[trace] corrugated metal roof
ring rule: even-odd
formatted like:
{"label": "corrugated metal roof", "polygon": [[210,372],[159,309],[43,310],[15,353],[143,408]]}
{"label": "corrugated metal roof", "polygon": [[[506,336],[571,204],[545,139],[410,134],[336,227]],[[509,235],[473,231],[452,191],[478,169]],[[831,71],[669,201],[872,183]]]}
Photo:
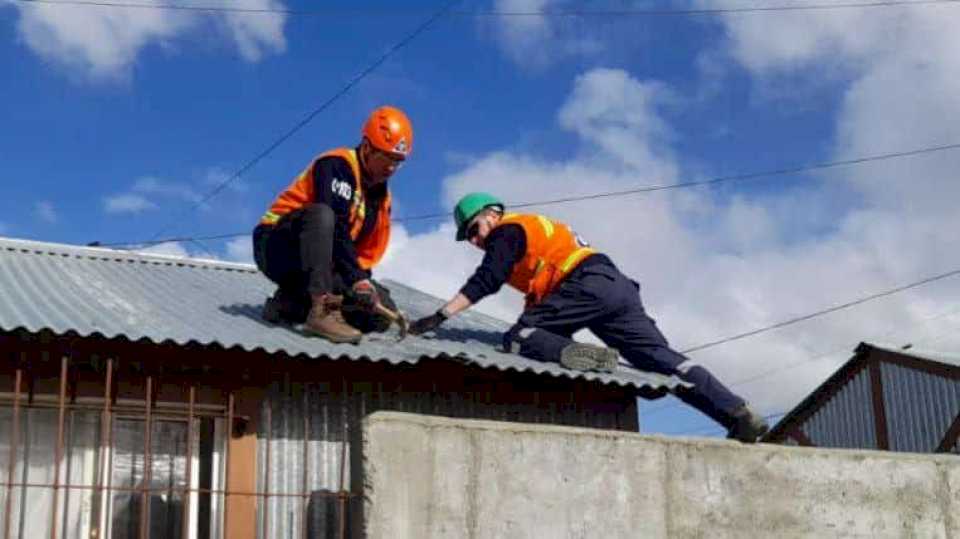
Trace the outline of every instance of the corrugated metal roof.
{"label": "corrugated metal roof", "polygon": [[856,347],[851,358],[772,428],[766,439],[780,440],[794,429],[801,429],[815,445],[827,447],[867,448],[879,445],[874,428],[873,397],[868,368],[873,361],[879,361],[881,387],[886,419],[887,436],[890,450],[930,452],[936,449],[960,409],[960,381],[916,368],[913,364],[901,365],[894,362],[895,358],[903,356],[930,363],[945,364],[944,372],[958,372],[960,357],[940,352],[862,342]]}
{"label": "corrugated metal roof", "polygon": [[870,377],[867,370],[861,370],[832,398],[820,406],[813,415],[798,426],[814,444],[820,447],[877,448],[877,441],[872,401],[870,395]]}
{"label": "corrugated metal roof", "polygon": [[960,411],[960,381],[948,379],[898,365],[882,362],[880,366],[882,375],[882,385],[890,443],[890,449],[898,451],[928,452],[937,447],[954,419]]}
{"label": "corrugated metal roof", "polygon": [[[101,335],[107,338],[145,339],[157,343],[169,341],[182,345],[191,343],[297,355],[413,364],[424,358],[449,358],[482,367],[570,378],[579,378],[648,390],[674,387],[682,382],[677,379],[622,366],[615,375],[571,371],[557,364],[535,361],[496,350],[502,333],[509,324],[471,310],[445,324],[434,338],[410,337],[398,344],[392,333],[367,336],[360,345],[335,344],[262,322],[259,313],[263,302],[275,287],[251,265],[128,252],[0,238],[0,330],[52,331],[57,334],[73,332],[82,336]],[[385,282],[401,309],[413,318],[433,313],[442,303],[440,299],[397,283]]]}

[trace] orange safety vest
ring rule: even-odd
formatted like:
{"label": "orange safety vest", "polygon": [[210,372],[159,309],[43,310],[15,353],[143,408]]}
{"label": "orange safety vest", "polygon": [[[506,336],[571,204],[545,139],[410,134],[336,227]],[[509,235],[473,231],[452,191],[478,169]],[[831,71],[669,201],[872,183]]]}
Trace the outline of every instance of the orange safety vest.
{"label": "orange safety vest", "polygon": [[588,246],[566,225],[535,214],[508,214],[503,215],[498,226],[513,224],[523,227],[526,238],[526,251],[522,259],[515,264],[507,282],[526,296],[526,306],[529,307],[540,302],[551,292],[588,256],[597,252]]}
{"label": "orange safety vest", "polygon": [[353,176],[353,196],[349,215],[350,237],[354,241],[359,265],[365,270],[369,270],[381,260],[389,243],[390,233],[391,196],[389,188],[380,207],[376,222],[372,230],[365,237],[359,238],[365,220],[366,210],[359,161],[355,150],[347,148],[338,148],[322,154],[307,167],[274,202],[261,219],[260,223],[266,225],[275,225],[283,216],[314,202],[314,168],[318,160],[327,157],[338,157],[344,159],[350,166]]}

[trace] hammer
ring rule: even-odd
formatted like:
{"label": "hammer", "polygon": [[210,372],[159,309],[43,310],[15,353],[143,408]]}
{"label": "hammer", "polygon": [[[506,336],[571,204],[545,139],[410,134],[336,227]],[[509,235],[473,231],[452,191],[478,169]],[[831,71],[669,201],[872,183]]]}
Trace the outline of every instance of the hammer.
{"label": "hammer", "polygon": [[409,322],[405,316],[401,313],[392,311],[378,302],[375,308],[377,313],[389,319],[393,323],[397,324],[399,332],[398,342],[403,340],[407,336],[409,327]]}

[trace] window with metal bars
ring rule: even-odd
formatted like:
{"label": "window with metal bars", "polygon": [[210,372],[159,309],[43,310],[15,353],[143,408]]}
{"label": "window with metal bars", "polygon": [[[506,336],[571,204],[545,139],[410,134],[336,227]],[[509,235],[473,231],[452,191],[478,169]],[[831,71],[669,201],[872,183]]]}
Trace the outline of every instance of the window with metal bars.
{"label": "window with metal bars", "polygon": [[0,538],[30,539],[40,537],[129,539],[134,538],[208,539],[221,537],[223,498],[224,468],[223,449],[225,444],[224,419],[213,416],[195,416],[192,420],[174,405],[157,404],[150,420],[150,433],[146,429],[145,403],[119,402],[105,425],[99,403],[90,400],[70,405],[63,410],[62,446],[60,440],[60,413],[55,400],[37,396],[31,405],[10,406],[9,401],[0,407],[0,463],[9,465],[4,487],[0,492]]}

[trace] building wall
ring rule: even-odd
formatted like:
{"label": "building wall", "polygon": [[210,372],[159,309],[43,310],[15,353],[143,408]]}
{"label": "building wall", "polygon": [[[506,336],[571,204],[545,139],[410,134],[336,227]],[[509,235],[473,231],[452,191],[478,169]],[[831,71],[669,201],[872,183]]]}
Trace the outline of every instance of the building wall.
{"label": "building wall", "polygon": [[716,538],[765,537],[910,537],[943,538],[960,537],[960,462],[955,457],[786,447],[763,444],[748,447],[734,442],[650,437],[637,434],[551,426],[433,418],[392,413],[370,415],[365,424],[366,498],[366,530],[370,539],[455,538],[709,537]]}
{"label": "building wall", "polygon": [[[303,361],[257,353],[95,340],[64,340],[47,335],[27,340],[0,340],[0,384],[0,465],[6,485],[0,485],[0,527],[10,524],[13,534],[59,523],[60,536],[105,534],[113,515],[129,514],[123,525],[129,533],[113,537],[139,536],[139,529],[187,529],[186,538],[299,537],[306,530],[314,537],[356,536],[362,529],[363,474],[361,420],[374,410],[398,410],[457,417],[471,417],[637,431],[636,401],[630,389],[584,381],[474,367],[443,360],[424,361],[416,366],[357,360]],[[176,510],[153,506],[157,497]],[[72,526],[73,521],[86,521],[83,527]],[[125,505],[109,502],[121,496]]]}
{"label": "building wall", "polygon": [[[624,400],[603,402],[603,391],[589,394],[576,384],[540,383],[515,374],[508,379],[463,377],[464,367],[453,366],[460,376],[452,376],[444,366],[436,365],[425,373],[379,373],[377,368],[368,368],[362,382],[355,377],[336,381],[307,383],[288,380],[271,384],[261,405],[258,423],[258,491],[266,493],[268,502],[259,506],[257,525],[259,537],[295,537],[305,529],[309,537],[336,537],[341,525],[339,516],[345,511],[350,514],[343,524],[346,536],[356,536],[353,531],[362,529],[362,505],[358,496],[363,490],[361,422],[371,412],[388,410],[457,418],[481,418],[515,422],[581,426],[605,429],[636,430],[636,409]],[[345,490],[355,495],[342,504],[337,494]],[[545,387],[548,391],[527,391],[524,387]]]}

